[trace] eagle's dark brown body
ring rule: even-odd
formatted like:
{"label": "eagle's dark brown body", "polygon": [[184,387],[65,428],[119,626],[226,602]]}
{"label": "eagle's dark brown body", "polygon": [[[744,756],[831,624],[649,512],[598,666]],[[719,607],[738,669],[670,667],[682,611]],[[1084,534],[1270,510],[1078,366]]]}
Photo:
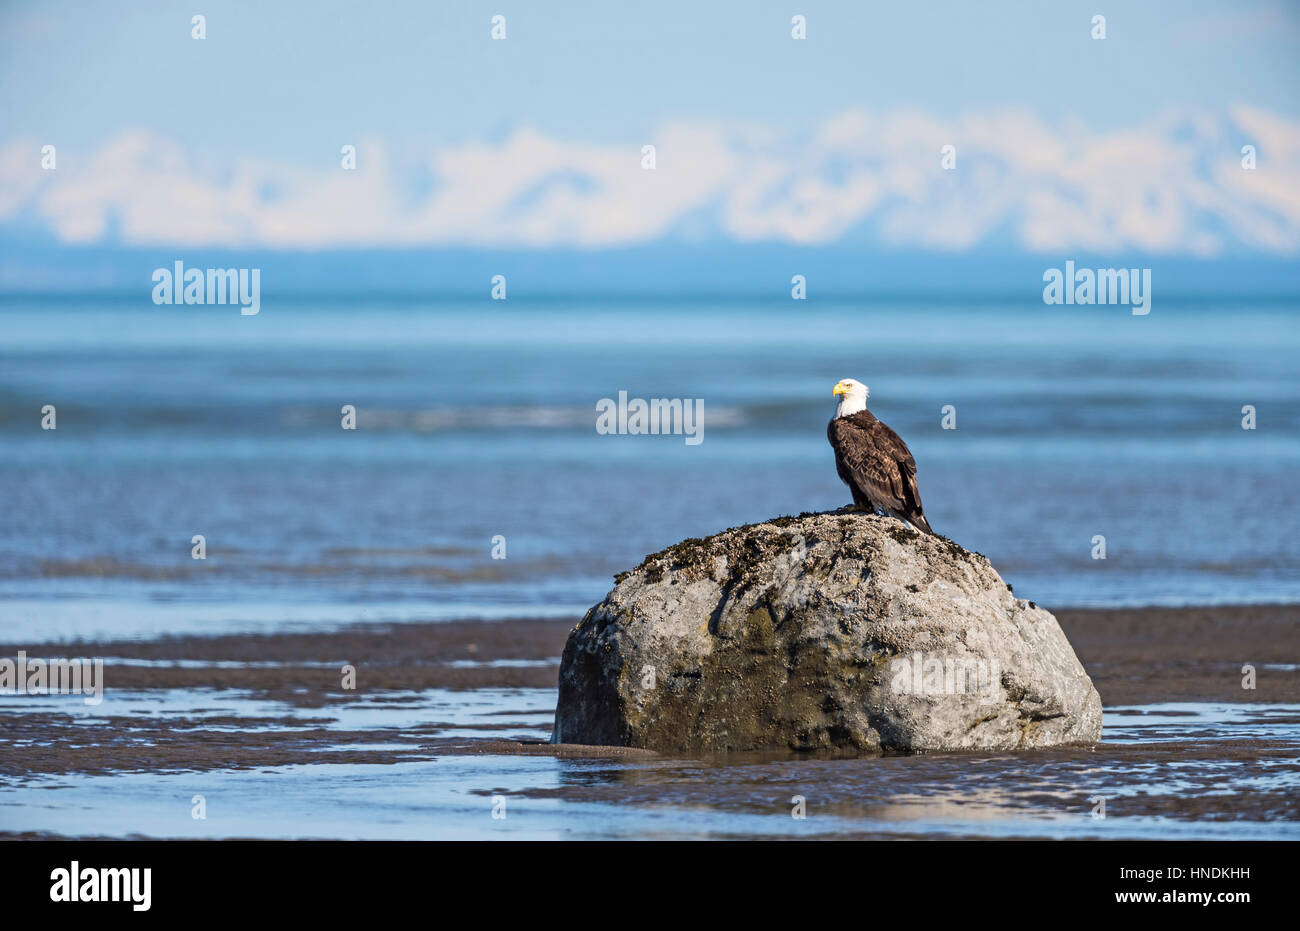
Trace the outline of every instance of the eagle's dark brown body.
{"label": "eagle's dark brown body", "polygon": [[837,473],[850,488],[855,506],[881,510],[906,521],[927,533],[933,533],[924,514],[917,484],[915,460],[905,444],[894,431],[867,410],[863,411],[832,419],[827,430],[829,441],[834,450]]}

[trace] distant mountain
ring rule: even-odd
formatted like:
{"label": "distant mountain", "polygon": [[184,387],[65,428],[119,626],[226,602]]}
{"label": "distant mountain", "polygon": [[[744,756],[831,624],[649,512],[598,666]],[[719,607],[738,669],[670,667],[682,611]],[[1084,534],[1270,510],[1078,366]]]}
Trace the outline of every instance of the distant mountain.
{"label": "distant mountain", "polygon": [[[663,246],[685,259],[701,248],[748,245],[774,248],[838,247],[865,256],[910,253],[1228,257],[1300,258],[1300,122],[1244,106],[1225,114],[1175,113],[1131,128],[1102,131],[1021,111],[976,112],[951,121],[914,111],[843,111],[809,132],[672,122],[647,141],[615,145],[557,138],[533,129],[426,150],[401,149],[381,140],[359,140],[354,153],[315,152],[310,163],[216,158],[143,130],[124,130],[93,150],[59,150],[56,169],[42,169],[41,145],[33,139],[0,145],[0,235],[62,245],[342,252],[369,249],[366,268],[384,270],[372,256],[389,250],[504,250],[523,255],[569,252],[569,267],[595,274],[621,250]],[[454,257],[440,275],[458,270]]]}

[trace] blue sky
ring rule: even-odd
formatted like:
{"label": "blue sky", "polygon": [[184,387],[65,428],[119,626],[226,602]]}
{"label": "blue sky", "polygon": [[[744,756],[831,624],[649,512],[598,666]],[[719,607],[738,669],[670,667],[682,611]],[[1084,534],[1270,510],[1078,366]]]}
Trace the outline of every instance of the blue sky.
{"label": "blue sky", "polygon": [[[0,233],[35,233],[66,245],[195,245],[237,248],[610,248],[669,241],[856,243],[955,252],[1003,246],[1036,253],[1073,249],[1209,256],[1242,252],[1292,257],[1300,246],[1300,148],[1300,5],[1277,3],[552,3],[125,3],[17,2],[0,11],[0,182]],[[344,175],[338,164],[341,144],[358,145],[358,171]],[[1259,147],[1260,169],[1247,175],[1237,163],[1245,143]],[[640,170],[641,145],[656,144],[659,164],[652,178]],[[959,167],[946,175],[938,168],[940,145],[955,144]],[[39,149],[57,145],[58,171],[40,171]],[[506,15],[508,40],[491,41],[490,18]],[[790,18],[807,16],[808,39],[791,40]],[[191,39],[190,15],[207,18],[207,39]],[[1090,36],[1096,13],[1106,15],[1106,40]]]}
{"label": "blue sky", "polygon": [[[785,2],[612,4],[608,3],[342,2],[272,3],[142,2],[107,5],[43,0],[5,4],[0,35],[0,99],[7,135],[35,135],[87,146],[127,126],[150,128],[213,151],[306,157],[346,136],[372,132],[412,143],[452,142],[498,134],[524,122],[560,134],[604,143],[642,134],[668,118],[773,121],[797,128],[845,109],[917,107],[942,117],[1008,105],[1078,117],[1096,130],[1134,123],[1174,106],[1225,109],[1241,102],[1300,117],[1300,4],[1173,2],[824,3]],[[807,17],[809,37],[802,45],[789,39],[789,17],[798,11]],[[488,20],[497,12],[507,15],[508,41],[491,43]],[[190,39],[190,13],[207,15],[208,39]],[[1090,39],[1091,16],[1107,14],[1107,40]]]}

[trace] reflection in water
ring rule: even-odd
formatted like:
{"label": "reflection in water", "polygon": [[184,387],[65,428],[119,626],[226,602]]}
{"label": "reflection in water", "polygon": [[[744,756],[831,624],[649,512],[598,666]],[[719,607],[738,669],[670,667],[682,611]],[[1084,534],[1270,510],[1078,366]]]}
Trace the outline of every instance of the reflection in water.
{"label": "reflection in water", "polygon": [[[128,768],[130,776],[62,772],[5,778],[0,785],[0,827],[10,831],[44,831],[71,836],[433,838],[880,836],[962,837],[1298,838],[1300,828],[1300,705],[1166,704],[1108,708],[1104,742],[1100,746],[1015,753],[944,753],[823,760],[790,754],[756,754],[693,760],[658,758],[554,758],[545,743],[556,698],[552,689],[423,690],[308,708],[232,690],[175,690],[116,693],[99,708],[55,697],[4,697],[5,715],[47,717],[86,740],[154,741],[161,730],[242,734],[241,740],[301,741],[291,763],[235,769],[220,767],[168,773]],[[190,820],[188,799],[196,793],[208,797],[208,820]],[[40,756],[43,747],[19,739],[12,752]],[[507,818],[490,818],[494,796],[506,797]],[[796,795],[805,799],[806,818],[790,817]],[[1105,819],[1093,817],[1099,797],[1105,799]]]}

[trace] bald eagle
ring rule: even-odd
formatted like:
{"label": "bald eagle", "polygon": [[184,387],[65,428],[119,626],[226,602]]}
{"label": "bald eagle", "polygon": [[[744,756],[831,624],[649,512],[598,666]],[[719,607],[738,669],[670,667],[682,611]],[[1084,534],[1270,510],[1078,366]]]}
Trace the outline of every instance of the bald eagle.
{"label": "bald eagle", "polygon": [[853,379],[843,379],[834,386],[833,395],[840,398],[835,416],[828,425],[828,439],[835,453],[836,468],[840,478],[849,486],[856,506],[880,511],[905,521],[929,534],[934,534],[925,516],[916,480],[916,463],[908,448],[895,432],[865,408],[869,393],[867,386]]}

